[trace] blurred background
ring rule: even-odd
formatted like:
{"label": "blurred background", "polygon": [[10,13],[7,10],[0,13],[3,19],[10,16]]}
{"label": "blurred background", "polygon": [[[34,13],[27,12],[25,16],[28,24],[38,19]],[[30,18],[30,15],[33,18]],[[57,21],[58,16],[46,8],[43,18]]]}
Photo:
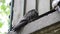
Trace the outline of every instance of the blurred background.
{"label": "blurred background", "polygon": [[9,18],[10,12],[10,8],[9,4],[11,0],[0,0],[0,34],[6,34],[8,32],[9,26],[9,22],[10,22]]}

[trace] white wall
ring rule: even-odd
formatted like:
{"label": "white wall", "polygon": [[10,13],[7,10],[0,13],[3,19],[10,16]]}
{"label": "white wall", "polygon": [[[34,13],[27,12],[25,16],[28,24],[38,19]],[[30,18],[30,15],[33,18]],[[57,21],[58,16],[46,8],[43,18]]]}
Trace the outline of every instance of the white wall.
{"label": "white wall", "polygon": [[35,9],[36,1],[37,0],[27,0],[26,11],[26,13],[31,10],[34,9]]}
{"label": "white wall", "polygon": [[[45,25],[43,23],[46,21],[46,22],[49,22],[49,20],[48,21],[46,21],[47,20],[47,18],[49,18],[49,16],[48,17],[45,17],[34,22],[31,22],[30,24],[26,25],[26,27],[24,27],[24,29],[22,31],[21,34],[28,34],[44,27],[44,26],[47,26],[46,24]],[[50,0],[40,0],[38,1],[39,2],[38,11],[39,11],[39,15],[43,14],[44,13],[48,12],[50,10]],[[28,11],[32,9],[35,8],[35,2],[36,2],[36,0],[29,0],[27,1],[27,8],[26,11]],[[43,19],[44,19],[44,20]],[[46,19],[46,20],[45,19]],[[40,21],[41,21],[41,22]],[[37,23],[38,22],[38,23]],[[42,25],[41,25],[42,24]]]}
{"label": "white wall", "polygon": [[24,0],[15,0],[14,3],[14,9],[13,20],[12,25],[15,26],[18,22],[21,17],[23,17],[23,12],[24,4]]}
{"label": "white wall", "polygon": [[43,28],[50,25],[55,23],[59,21],[60,21],[60,12],[59,14],[56,10],[56,12],[49,14],[49,15],[37,20],[26,25],[22,30],[23,31],[19,33],[23,34],[28,34],[34,32]]}
{"label": "white wall", "polygon": [[43,14],[44,13],[49,11],[50,9],[50,0],[39,0],[39,8],[38,6],[39,15]]}
{"label": "white wall", "polygon": [[[58,13],[57,11],[51,14],[49,14],[49,15],[35,21],[28,24],[23,28],[22,29],[19,33],[20,34],[28,34],[40,29],[50,25],[56,23],[58,21],[60,21],[60,13]],[[14,9],[14,13],[13,22],[13,26],[17,24],[22,16],[23,14],[23,8],[24,0],[15,0]],[[39,9],[38,7],[39,15],[40,15],[50,10],[50,0],[39,0]],[[28,12],[30,10],[35,8],[35,0],[27,0],[26,12]]]}
{"label": "white wall", "polygon": [[[16,22],[17,23],[22,16],[23,18],[23,13],[24,9],[23,11],[24,7],[24,0],[15,0],[14,5],[14,15],[13,20],[13,24],[14,26]],[[39,0],[39,8],[38,6],[39,15],[40,15],[50,10],[50,0]],[[26,13],[30,10],[35,9],[36,8],[35,4],[36,6],[36,0],[27,0],[26,4],[27,2],[26,9]]]}

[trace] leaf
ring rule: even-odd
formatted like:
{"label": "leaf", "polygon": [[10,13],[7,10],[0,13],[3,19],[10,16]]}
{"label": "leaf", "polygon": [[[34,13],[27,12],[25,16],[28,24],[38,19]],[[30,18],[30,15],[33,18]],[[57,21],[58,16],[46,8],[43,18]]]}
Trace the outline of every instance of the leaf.
{"label": "leaf", "polygon": [[0,2],[5,3],[5,0],[0,0]]}
{"label": "leaf", "polygon": [[3,4],[2,3],[1,9],[5,11],[7,7]]}
{"label": "leaf", "polygon": [[4,25],[2,24],[4,23],[0,22],[0,28]]}

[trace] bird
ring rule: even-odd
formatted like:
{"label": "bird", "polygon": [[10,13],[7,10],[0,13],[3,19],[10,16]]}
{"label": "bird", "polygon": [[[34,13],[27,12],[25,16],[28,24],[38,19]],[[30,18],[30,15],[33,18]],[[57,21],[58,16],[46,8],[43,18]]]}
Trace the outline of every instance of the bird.
{"label": "bird", "polygon": [[31,9],[33,10],[27,11],[29,12],[25,14],[20,22],[14,27],[13,28],[12,30],[17,31],[22,28],[22,27],[26,25],[30,22],[31,22],[38,17],[38,11],[35,9]]}
{"label": "bird", "polygon": [[58,11],[59,13],[60,11],[60,0],[53,0],[52,4],[52,8]]}
{"label": "bird", "polygon": [[29,20],[29,21],[34,19],[38,17],[38,11],[35,9],[31,9],[33,10],[27,11],[29,12],[25,14],[24,17],[25,19]]}

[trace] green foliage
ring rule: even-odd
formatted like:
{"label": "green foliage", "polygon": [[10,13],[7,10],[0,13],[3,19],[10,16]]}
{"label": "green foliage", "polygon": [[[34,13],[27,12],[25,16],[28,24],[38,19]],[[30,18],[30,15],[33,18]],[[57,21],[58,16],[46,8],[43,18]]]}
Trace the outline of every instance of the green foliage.
{"label": "green foliage", "polygon": [[[9,21],[9,18],[7,18],[7,15],[9,17],[10,14],[10,6],[5,4],[5,0],[0,0],[0,3],[2,3],[2,5],[0,5],[0,29],[3,27],[4,23],[6,24],[7,23],[9,24],[10,21]],[[3,33],[0,31],[0,34],[6,34],[6,32]],[[4,21],[4,23],[2,21]],[[4,17],[2,18],[2,17]],[[4,20],[3,19],[4,18]],[[5,20],[5,21],[4,20]],[[8,26],[9,26],[9,25]]]}
{"label": "green foliage", "polygon": [[5,0],[0,0],[0,2],[5,3]]}
{"label": "green foliage", "polygon": [[2,11],[0,13],[3,13],[7,15],[10,15],[10,9],[9,5],[6,6],[2,1],[2,6],[1,4],[0,8]]}
{"label": "green foliage", "polygon": [[2,28],[3,24],[0,20],[0,28]]}
{"label": "green foliage", "polygon": [[7,7],[7,5],[6,7],[3,3],[1,6],[1,10],[2,9],[5,11]]}

